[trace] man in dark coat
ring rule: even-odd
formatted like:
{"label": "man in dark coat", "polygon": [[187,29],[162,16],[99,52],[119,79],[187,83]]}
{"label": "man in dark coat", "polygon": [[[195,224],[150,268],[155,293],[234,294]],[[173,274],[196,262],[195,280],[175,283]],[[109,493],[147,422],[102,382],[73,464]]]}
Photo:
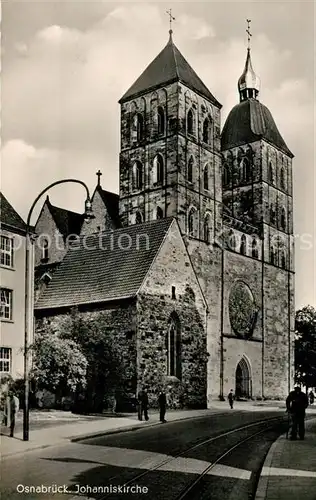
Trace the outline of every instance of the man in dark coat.
{"label": "man in dark coat", "polygon": [[159,394],[158,400],[160,411],[160,420],[162,423],[166,423],[165,417],[166,409],[166,395],[162,389]]}
{"label": "man in dark coat", "polygon": [[229,404],[231,409],[233,409],[234,399],[234,395],[233,390],[232,388],[229,394],[228,393],[228,398]]}
{"label": "man in dark coat", "polygon": [[302,392],[300,387],[295,387],[295,389],[290,392],[286,400],[286,404],[287,410],[291,416],[292,423],[291,430],[291,435],[290,439],[295,440],[297,439],[297,430],[301,440],[303,440],[305,435],[305,411],[308,406],[308,399],[306,394]]}
{"label": "man in dark coat", "polygon": [[147,393],[145,389],[143,389],[139,392],[138,397],[138,419],[141,420],[142,420],[143,413],[146,421],[150,420],[149,419],[148,414],[148,397]]}

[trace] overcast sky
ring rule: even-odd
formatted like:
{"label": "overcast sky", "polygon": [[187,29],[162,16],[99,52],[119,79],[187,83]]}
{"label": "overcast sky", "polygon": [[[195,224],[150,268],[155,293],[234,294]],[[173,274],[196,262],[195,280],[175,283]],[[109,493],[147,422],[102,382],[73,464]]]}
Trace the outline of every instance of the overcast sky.
{"label": "overcast sky", "polygon": [[[261,79],[260,100],[269,108],[286,143],[294,154],[294,210],[296,243],[296,308],[308,303],[316,305],[315,293],[314,116],[314,21],[313,2],[267,2],[160,2],[93,2],[87,1],[33,2],[4,0],[2,14],[2,166],[1,190],[24,219],[32,202],[43,187],[56,180],[69,177],[83,179],[93,191],[96,183],[96,171],[100,168],[103,173],[102,184],[104,189],[118,192],[119,117],[118,100],[167,42],[169,26],[166,10],[171,7],[176,20],[173,27],[175,44],[219,101],[223,104],[222,126],[230,109],[238,102],[237,81],[243,69],[246,53],[246,18],[252,19],[252,59],[254,68]],[[49,192],[51,201],[57,205],[83,212],[84,192],[77,186],[60,186]]]}

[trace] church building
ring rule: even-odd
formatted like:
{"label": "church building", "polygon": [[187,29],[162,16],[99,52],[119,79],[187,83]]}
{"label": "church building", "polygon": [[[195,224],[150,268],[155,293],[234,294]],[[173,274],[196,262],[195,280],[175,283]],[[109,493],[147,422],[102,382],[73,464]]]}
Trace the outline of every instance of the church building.
{"label": "church building", "polygon": [[284,398],[292,384],[294,360],[294,287],[292,154],[285,143],[268,108],[260,102],[260,82],[253,69],[249,46],[244,69],[238,83],[239,101],[230,112],[221,132],[221,104],[201,80],[177,48],[170,29],[168,43],[121,98],[121,142],[119,158],[120,191],[111,208],[103,202],[100,175],[94,199],[92,206],[96,219],[90,224],[83,223],[77,243],[70,246],[58,268],[36,302],[37,329],[45,328],[46,323],[56,323],[75,306],[82,315],[102,315],[116,334],[130,375],[125,386],[135,393],[143,384],[147,386],[150,398],[154,399],[161,385],[166,386],[172,406],[204,407],[214,399],[225,398],[232,388],[240,398]]}

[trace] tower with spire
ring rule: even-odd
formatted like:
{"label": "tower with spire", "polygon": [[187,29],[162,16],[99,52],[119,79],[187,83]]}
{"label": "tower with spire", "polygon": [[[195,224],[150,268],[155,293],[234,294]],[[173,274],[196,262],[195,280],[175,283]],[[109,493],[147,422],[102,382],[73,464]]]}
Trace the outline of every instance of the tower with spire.
{"label": "tower with spire", "polygon": [[123,224],[128,225],[170,216],[177,218],[183,233],[193,238],[209,241],[214,233],[214,228],[220,224],[221,186],[220,161],[220,104],[198,76],[177,48],[173,40],[173,33],[170,27],[168,43],[121,98],[120,206],[120,213]]}

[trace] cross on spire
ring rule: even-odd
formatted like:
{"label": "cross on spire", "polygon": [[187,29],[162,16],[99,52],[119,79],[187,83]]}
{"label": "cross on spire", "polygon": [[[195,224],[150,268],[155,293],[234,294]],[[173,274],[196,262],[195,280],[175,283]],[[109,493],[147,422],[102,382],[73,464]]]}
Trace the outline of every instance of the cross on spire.
{"label": "cross on spire", "polygon": [[96,174],[98,178],[98,186],[100,186],[100,179],[102,175],[102,173],[99,169]]}
{"label": "cross on spire", "polygon": [[246,19],[247,25],[246,34],[247,32],[248,38],[248,48],[250,51],[250,40],[252,36],[251,32],[250,31],[250,25],[251,21],[250,19]]}
{"label": "cross on spire", "polygon": [[175,21],[175,17],[172,16],[172,9],[170,8],[166,13],[168,14],[169,18],[169,24],[170,30],[169,28],[169,33],[171,36],[173,32],[172,29],[172,22]]}

